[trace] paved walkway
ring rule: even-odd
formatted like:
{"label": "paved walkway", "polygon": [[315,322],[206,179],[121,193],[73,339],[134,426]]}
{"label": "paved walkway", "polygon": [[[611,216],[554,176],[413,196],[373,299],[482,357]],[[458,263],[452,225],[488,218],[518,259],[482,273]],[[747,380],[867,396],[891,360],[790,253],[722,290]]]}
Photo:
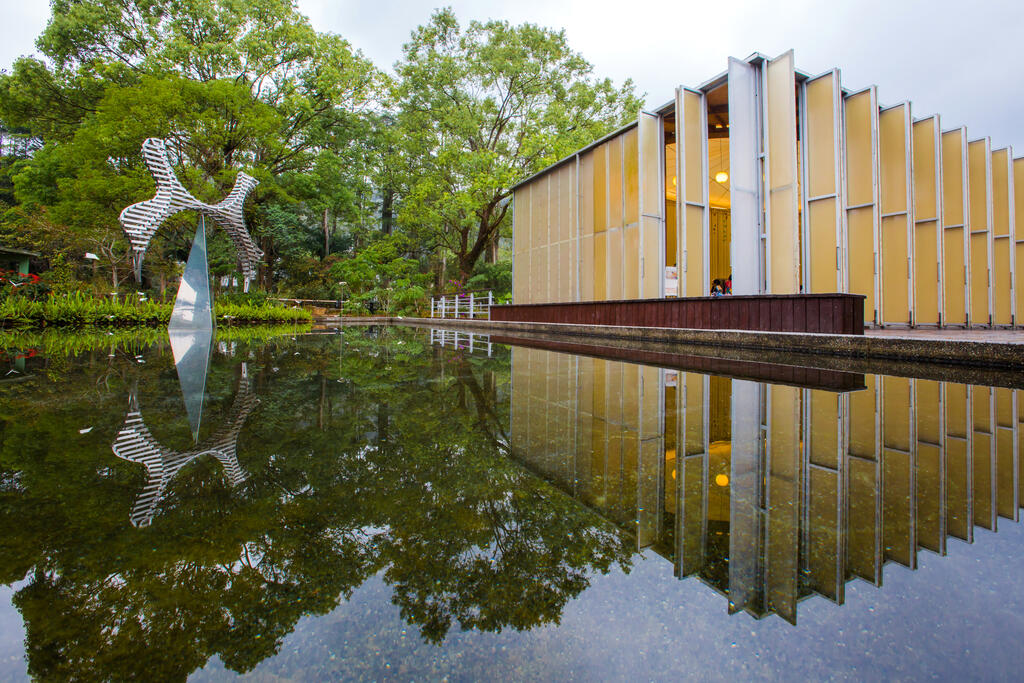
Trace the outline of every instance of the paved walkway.
{"label": "paved walkway", "polygon": [[982,342],[1024,344],[1024,329],[1013,330],[1009,329],[896,329],[890,328],[888,329],[865,329],[865,336],[885,338],[894,337],[922,340],[973,341]]}

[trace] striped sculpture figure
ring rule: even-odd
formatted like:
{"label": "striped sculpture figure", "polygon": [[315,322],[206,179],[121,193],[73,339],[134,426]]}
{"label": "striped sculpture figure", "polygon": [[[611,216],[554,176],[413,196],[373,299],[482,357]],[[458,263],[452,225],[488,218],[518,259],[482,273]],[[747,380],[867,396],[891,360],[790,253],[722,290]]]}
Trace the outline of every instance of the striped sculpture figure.
{"label": "striped sculpture figure", "polygon": [[127,207],[121,212],[119,220],[132,247],[134,268],[137,280],[141,280],[141,270],[143,258],[153,236],[166,219],[182,211],[192,210],[211,218],[226,230],[234,245],[240,270],[243,276],[244,290],[248,291],[249,282],[256,278],[256,268],[263,256],[246,229],[242,211],[246,197],[259,182],[243,172],[238,173],[234,187],[225,199],[213,206],[199,201],[186,190],[176,176],[168,159],[165,140],[150,137],[142,145],[143,159],[156,181],[157,191],[153,198]]}

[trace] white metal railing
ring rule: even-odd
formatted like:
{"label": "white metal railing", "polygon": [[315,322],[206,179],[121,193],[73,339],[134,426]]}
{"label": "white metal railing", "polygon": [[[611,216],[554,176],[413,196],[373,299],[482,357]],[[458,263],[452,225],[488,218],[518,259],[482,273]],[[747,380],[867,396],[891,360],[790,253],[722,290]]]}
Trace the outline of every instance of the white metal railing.
{"label": "white metal railing", "polygon": [[430,318],[489,318],[490,308],[494,304],[493,291],[488,291],[486,295],[473,293],[465,294],[456,294],[451,296],[431,297]]}
{"label": "white metal railing", "polygon": [[432,328],[430,342],[445,347],[450,346],[456,349],[464,349],[472,353],[478,350],[485,350],[488,357],[492,356],[493,350],[489,335],[471,333],[455,330]]}

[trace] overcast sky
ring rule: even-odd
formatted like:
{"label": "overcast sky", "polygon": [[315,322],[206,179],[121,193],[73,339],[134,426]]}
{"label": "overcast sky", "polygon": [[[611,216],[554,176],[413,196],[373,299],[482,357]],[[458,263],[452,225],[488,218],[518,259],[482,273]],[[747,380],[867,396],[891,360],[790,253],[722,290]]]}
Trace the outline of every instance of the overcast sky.
{"label": "overcast sky", "polygon": [[[678,84],[694,86],[725,70],[728,56],[744,57],[755,51],[773,56],[794,47],[797,69],[814,74],[839,66],[844,86],[856,89],[875,83],[882,104],[912,100],[914,117],[941,113],[943,129],[967,124],[970,137],[991,136],[994,148],[1014,144],[1017,156],[1024,155],[1024,79],[1021,75],[1020,47],[1024,40],[1024,0],[739,0],[606,3],[601,0],[517,0],[513,1],[453,0],[449,3],[460,20],[495,18],[565,29],[571,46],[595,65],[595,73],[618,81],[632,77],[652,108],[669,100]],[[298,4],[316,29],[341,34],[382,68],[390,69],[413,27],[426,21],[437,3],[417,0],[298,0]],[[0,66],[7,68],[18,55],[34,53],[34,40],[48,19],[48,3],[43,0],[0,0]]]}

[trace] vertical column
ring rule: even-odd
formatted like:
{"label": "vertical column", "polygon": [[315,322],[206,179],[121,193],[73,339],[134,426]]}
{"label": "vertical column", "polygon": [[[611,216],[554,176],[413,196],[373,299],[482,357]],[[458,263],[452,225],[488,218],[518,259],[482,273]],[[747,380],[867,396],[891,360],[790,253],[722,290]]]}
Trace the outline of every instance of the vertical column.
{"label": "vertical column", "polygon": [[640,264],[639,297],[646,298],[664,297],[665,247],[664,210],[665,194],[662,158],[663,144],[662,124],[660,116],[642,111],[639,116],[639,176]]}
{"label": "vertical column", "polygon": [[911,265],[913,257],[912,221],[911,146],[912,145],[910,107],[909,103],[902,104],[880,110],[879,119],[880,195],[881,272],[879,312],[881,325],[907,326],[912,324],[913,292],[911,277]]}
{"label": "vertical column", "polygon": [[913,250],[914,320],[916,325],[940,326],[943,307],[942,210],[941,137],[939,118],[936,114],[913,123],[913,165],[912,169],[914,209],[914,246]]}
{"label": "vertical column", "polygon": [[970,141],[967,146],[968,186],[968,212],[967,221],[969,232],[970,321],[973,327],[984,327],[992,325],[992,283],[991,279],[992,247],[992,195],[990,142],[988,138]]}
{"label": "vertical column", "polygon": [[730,196],[731,226],[730,259],[734,276],[733,294],[757,294],[765,291],[765,284],[761,193],[762,189],[760,105],[760,75],[756,66],[730,57],[728,71],[730,142]]}
{"label": "vertical column", "polygon": [[814,293],[844,292],[845,256],[843,246],[843,197],[841,151],[843,147],[842,140],[841,111],[842,103],[839,70],[834,70],[804,82],[802,86],[804,109],[802,117],[802,142],[804,188],[803,195],[803,273],[804,291]]}
{"label": "vertical column", "polygon": [[878,179],[878,112],[876,90],[872,87],[846,96],[843,101],[844,119],[846,201],[845,209],[846,219],[847,291],[865,296],[865,323],[878,323],[878,252],[879,248]]}
{"label": "vertical column", "polygon": [[763,71],[764,168],[766,231],[766,256],[768,292],[775,294],[794,294],[800,292],[799,217],[798,205],[799,198],[796,138],[797,123],[796,116],[795,76],[792,50],[768,62]]}
{"label": "vertical column", "polygon": [[1014,208],[1012,190],[1013,169],[1012,164],[1012,154],[1010,148],[1003,148],[991,152],[992,186],[992,261],[991,265],[992,277],[992,326],[1012,327],[1014,322],[1013,268],[1015,259],[1013,237]]}
{"label": "vertical column", "polygon": [[677,263],[681,264],[679,279],[680,296],[706,296],[709,291],[708,221],[707,116],[705,95],[701,92],[680,87],[676,89],[677,135],[676,175],[677,213],[680,229],[678,243]]}

